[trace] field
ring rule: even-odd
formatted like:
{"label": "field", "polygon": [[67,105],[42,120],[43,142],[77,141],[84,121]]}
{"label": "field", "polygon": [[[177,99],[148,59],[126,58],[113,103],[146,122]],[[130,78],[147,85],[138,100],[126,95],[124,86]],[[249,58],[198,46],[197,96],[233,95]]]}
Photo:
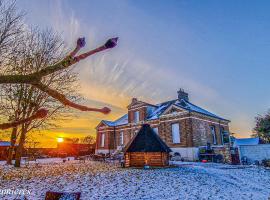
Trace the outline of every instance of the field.
{"label": "field", "polygon": [[[152,169],[148,170],[138,169],[130,169],[120,168],[118,164],[89,161],[85,163],[73,160],[63,163],[61,159],[48,159],[46,160],[39,160],[37,164],[33,163],[28,166],[17,169],[0,164],[0,190],[11,189],[16,190],[27,190],[31,193],[26,195],[27,199],[35,200],[44,199],[45,191],[52,191],[81,192],[81,199],[85,200],[108,199],[106,200],[125,199],[131,200],[144,199],[154,200],[164,199],[168,200],[185,199],[235,199],[239,200],[243,199],[266,200],[270,195],[270,170],[253,166],[245,167],[220,164],[202,163],[186,163],[176,162],[177,166],[164,169]],[[0,194],[0,199],[13,199],[23,197],[20,195]]]}

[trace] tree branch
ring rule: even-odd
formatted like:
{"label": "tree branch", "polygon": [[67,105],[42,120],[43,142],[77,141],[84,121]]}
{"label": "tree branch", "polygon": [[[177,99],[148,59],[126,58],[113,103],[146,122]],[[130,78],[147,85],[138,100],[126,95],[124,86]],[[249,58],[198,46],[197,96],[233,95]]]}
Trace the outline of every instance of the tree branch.
{"label": "tree branch", "polygon": [[0,124],[0,129],[5,130],[3,129],[7,129],[18,126],[19,125],[29,122],[33,120],[43,118],[47,116],[48,112],[49,111],[45,109],[41,109],[39,110],[33,115],[27,118],[20,120],[8,123],[6,123]]}
{"label": "tree branch", "polygon": [[54,98],[55,98],[65,105],[69,106],[82,111],[92,111],[101,112],[107,114],[111,111],[107,107],[100,109],[93,108],[89,108],[85,106],[79,105],[68,100],[64,95],[59,93],[55,90],[48,88],[44,87],[44,86],[41,82],[42,77],[49,75],[67,68],[76,63],[92,55],[107,49],[115,47],[117,43],[118,38],[112,38],[107,41],[104,45],[77,56],[75,56],[78,52],[85,44],[84,38],[78,38],[76,48],[64,59],[58,63],[47,67],[37,72],[31,74],[25,75],[0,75],[0,84],[30,84],[38,88]]}
{"label": "tree branch", "polygon": [[106,107],[102,108],[103,109],[92,108],[85,106],[77,104],[73,102],[72,102],[65,97],[66,96],[53,89],[41,83],[36,84],[34,86],[40,90],[46,93],[50,96],[56,99],[64,105],[67,106],[77,109],[81,111],[91,111],[100,112],[104,114],[108,114],[110,111],[110,109]]}

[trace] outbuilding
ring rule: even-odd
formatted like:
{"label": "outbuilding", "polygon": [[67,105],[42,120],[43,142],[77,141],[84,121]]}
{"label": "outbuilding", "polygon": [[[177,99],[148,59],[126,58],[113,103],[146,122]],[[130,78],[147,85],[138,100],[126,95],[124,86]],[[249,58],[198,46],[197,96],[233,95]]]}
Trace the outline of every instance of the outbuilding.
{"label": "outbuilding", "polygon": [[124,150],[125,163],[125,167],[139,167],[150,166],[161,167],[168,166],[169,164],[169,154],[171,150],[161,138],[155,132],[150,126],[149,124],[143,124],[140,130],[127,145]]}

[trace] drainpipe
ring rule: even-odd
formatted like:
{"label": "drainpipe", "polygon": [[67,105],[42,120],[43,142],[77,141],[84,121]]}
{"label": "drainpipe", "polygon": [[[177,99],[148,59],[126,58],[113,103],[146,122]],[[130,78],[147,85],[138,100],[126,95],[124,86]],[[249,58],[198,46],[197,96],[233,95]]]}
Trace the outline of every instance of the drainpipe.
{"label": "drainpipe", "polygon": [[221,132],[220,119],[219,122],[219,133],[221,140],[220,140],[222,145],[224,145],[223,138],[223,133],[221,133]]}
{"label": "drainpipe", "polygon": [[115,149],[116,145],[116,136],[115,129],[116,129],[114,125],[113,130],[113,141],[110,142],[110,145],[109,154],[111,154],[111,150],[114,149]]}

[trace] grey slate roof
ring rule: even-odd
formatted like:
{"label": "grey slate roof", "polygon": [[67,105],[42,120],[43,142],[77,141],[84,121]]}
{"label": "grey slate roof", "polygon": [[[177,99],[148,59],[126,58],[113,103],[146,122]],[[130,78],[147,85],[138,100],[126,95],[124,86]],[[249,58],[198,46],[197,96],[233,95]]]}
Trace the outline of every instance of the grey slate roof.
{"label": "grey slate roof", "polygon": [[[224,120],[229,121],[229,120],[223,118],[204,109],[191,103],[190,102],[183,99],[180,100],[176,99],[175,100],[167,101],[156,105],[156,107],[153,111],[152,113],[149,113],[146,120],[154,120],[159,118],[167,108],[173,105],[191,112],[195,112],[198,113],[215,118],[220,120]],[[128,116],[126,113],[125,115],[115,121],[109,121],[105,120],[101,121],[103,122],[107,125],[112,127],[117,126],[128,124]]]}

